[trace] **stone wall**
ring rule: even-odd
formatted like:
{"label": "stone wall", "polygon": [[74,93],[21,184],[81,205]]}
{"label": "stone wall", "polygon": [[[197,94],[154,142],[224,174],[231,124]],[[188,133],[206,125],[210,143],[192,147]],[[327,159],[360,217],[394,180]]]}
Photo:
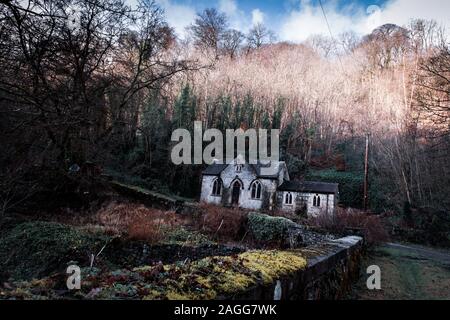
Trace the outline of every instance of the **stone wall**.
{"label": "stone wall", "polygon": [[110,272],[102,272],[82,280],[81,290],[69,291],[65,289],[66,273],[45,278],[28,282],[14,282],[7,288],[0,290],[0,299],[145,299],[206,300],[217,299],[262,300],[340,299],[346,297],[354,281],[358,278],[361,256],[363,248],[362,239],[358,237],[349,237],[296,250],[252,250],[227,256],[214,256],[186,262],[162,265],[162,264],[115,270]]}
{"label": "stone wall", "polygon": [[146,205],[160,209],[165,210],[173,210],[175,211],[184,210],[184,207],[190,205],[182,200],[177,199],[160,193],[138,187],[117,182],[118,181],[111,181],[110,184],[118,193],[130,198],[134,199]]}
{"label": "stone wall", "polygon": [[358,279],[360,270],[360,265],[363,252],[363,240],[361,237],[352,236],[297,250],[308,259],[308,264],[306,268],[279,279],[270,285],[258,285],[249,289],[243,293],[229,298],[234,299],[252,300],[256,299],[273,300],[329,300],[340,299],[344,297],[350,292],[352,284]]}

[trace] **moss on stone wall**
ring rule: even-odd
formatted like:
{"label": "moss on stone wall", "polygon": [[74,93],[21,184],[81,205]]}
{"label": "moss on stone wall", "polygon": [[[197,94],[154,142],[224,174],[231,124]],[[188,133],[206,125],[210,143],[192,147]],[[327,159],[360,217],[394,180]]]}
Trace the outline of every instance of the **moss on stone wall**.
{"label": "moss on stone wall", "polygon": [[266,284],[271,283],[282,276],[305,268],[307,263],[305,258],[293,252],[285,251],[251,251],[240,254],[240,257],[244,259],[244,265],[251,270],[258,272],[261,276],[264,283]]}
{"label": "moss on stone wall", "polygon": [[[294,253],[285,251],[249,251],[236,256],[220,257],[210,257],[190,263],[182,266],[172,265],[164,267],[168,275],[176,273],[180,275],[177,281],[173,281],[170,276],[166,277],[159,286],[143,298],[147,299],[214,299],[220,297],[229,297],[244,291],[252,286],[259,284],[269,284],[276,280],[288,274],[306,268],[306,259]],[[136,272],[141,269],[135,269]]]}
{"label": "moss on stone wall", "polygon": [[[269,284],[280,278],[304,269],[307,264],[306,260],[295,252],[283,251],[250,251],[235,256],[215,257],[210,257],[191,262],[168,265],[147,266],[128,270],[120,270],[100,275],[91,273],[87,270],[83,271],[82,276],[81,290],[68,292],[63,290],[61,279],[53,277],[31,282],[23,282],[16,284],[16,288],[7,292],[1,292],[0,296],[28,299],[49,299],[67,298],[100,299],[179,299],[185,300],[196,299],[214,299],[222,297],[232,297],[244,292],[254,286]],[[65,292],[66,296],[61,296],[61,292]]]}

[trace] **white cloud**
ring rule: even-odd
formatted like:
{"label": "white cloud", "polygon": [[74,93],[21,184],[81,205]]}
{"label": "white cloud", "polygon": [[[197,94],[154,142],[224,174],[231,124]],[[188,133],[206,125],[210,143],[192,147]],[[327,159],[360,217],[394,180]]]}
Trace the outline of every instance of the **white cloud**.
{"label": "white cloud", "polygon": [[421,0],[397,0],[393,1],[390,1],[386,7],[382,11],[380,17],[382,23],[395,23],[399,25],[403,25],[408,23],[413,18],[432,19],[443,25],[448,29],[450,29],[450,1],[444,0],[429,0],[425,1]]}
{"label": "white cloud", "polygon": [[174,2],[170,0],[156,0],[156,3],[160,5],[164,10],[166,19],[170,26],[174,28],[177,35],[183,38],[186,34],[185,28],[191,24],[195,19],[196,14],[196,10],[192,7],[188,5],[179,4]]}
{"label": "white cloud", "polygon": [[237,10],[237,5],[235,0],[220,0],[219,3],[219,10],[229,16],[232,16],[236,14]]}
{"label": "white cloud", "polygon": [[[370,6],[367,8],[361,8],[349,7],[338,9],[337,1],[327,1],[323,6],[333,34],[334,35],[347,31],[353,31],[360,34],[366,34],[371,32],[375,28],[386,23],[394,23],[398,25],[406,25],[412,18],[433,19],[445,26],[446,26],[448,35],[450,30],[450,19],[448,13],[450,10],[450,1],[434,0],[390,0],[384,7]],[[284,19],[279,30],[279,35],[282,40],[297,42],[303,41],[313,34],[320,34],[329,36],[329,31],[321,9],[319,5],[314,5],[308,0],[301,0],[298,8],[290,11]]]}
{"label": "white cloud", "polygon": [[245,12],[240,9],[239,8],[236,0],[220,0],[218,8],[220,12],[224,13],[227,17],[230,27],[244,32],[249,29],[248,25],[249,25],[247,16],[246,16]]}
{"label": "white cloud", "polygon": [[259,23],[263,23],[265,15],[264,14],[260,9],[256,8],[257,9],[252,10],[252,24],[255,25]]}
{"label": "white cloud", "polygon": [[[289,13],[281,27],[280,32],[280,38],[287,41],[300,42],[305,40],[313,34],[320,34],[329,36],[329,32],[326,21],[320,6],[314,6],[308,1],[302,0],[300,4],[300,9],[294,10]],[[338,10],[337,6],[335,2],[328,2],[323,6],[332,32],[335,35],[345,31],[352,30],[358,32],[363,31],[367,17],[364,11],[358,10],[350,15],[349,10]]]}

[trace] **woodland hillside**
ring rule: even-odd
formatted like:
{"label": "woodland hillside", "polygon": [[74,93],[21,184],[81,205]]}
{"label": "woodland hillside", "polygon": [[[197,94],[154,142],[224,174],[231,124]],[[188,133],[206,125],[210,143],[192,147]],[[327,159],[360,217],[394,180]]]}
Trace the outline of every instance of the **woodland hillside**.
{"label": "woodland hillside", "polygon": [[[340,182],[343,206],[362,207],[363,152],[366,135],[370,136],[370,207],[373,212],[403,211],[405,207],[427,207],[448,212],[450,188],[450,46],[444,30],[433,21],[415,20],[406,26],[384,25],[362,37],[349,33],[330,38],[318,36],[300,44],[277,42],[275,34],[259,23],[247,35],[228,28],[227,17],[213,9],[204,10],[188,29],[189,39],[178,39],[165,20],[163,11],[152,1],[143,1],[140,7],[132,9],[119,0],[77,0],[31,1],[29,8],[22,7],[19,1],[11,0],[0,4],[0,145],[0,216],[33,210],[38,207],[59,205],[56,199],[64,199],[66,205],[88,205],[103,187],[99,181],[100,173],[147,188],[191,198],[198,197],[202,166],[175,166],[170,162],[171,130],[182,127],[192,130],[194,120],[201,120],[205,128],[281,128],[281,153],[295,179],[310,178]],[[76,11],[78,24],[72,24],[71,13]]]}

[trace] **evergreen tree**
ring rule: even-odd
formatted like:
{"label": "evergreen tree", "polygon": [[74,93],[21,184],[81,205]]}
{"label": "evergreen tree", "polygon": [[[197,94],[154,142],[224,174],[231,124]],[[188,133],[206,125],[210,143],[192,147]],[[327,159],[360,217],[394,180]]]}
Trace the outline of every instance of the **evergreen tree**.
{"label": "evergreen tree", "polygon": [[232,110],[231,99],[229,96],[223,97],[225,96],[221,96],[219,101],[221,112],[221,119],[220,128],[221,130],[225,130],[231,128],[230,123],[231,125],[231,112]]}
{"label": "evergreen tree", "polygon": [[241,103],[238,99],[234,107],[234,124],[233,128],[236,129],[240,127],[242,123],[243,120],[241,112],[242,112]]}
{"label": "evergreen tree", "polygon": [[189,130],[193,130],[193,123],[196,117],[196,98],[193,93],[188,83],[183,88],[177,100],[175,101],[172,122],[173,126],[177,128],[185,128]]}
{"label": "evergreen tree", "polygon": [[261,123],[261,128],[264,129],[269,129],[271,128],[271,124],[270,117],[268,110],[264,110],[263,113]]}
{"label": "evergreen tree", "polygon": [[254,103],[253,98],[249,92],[245,97],[243,102],[242,113],[245,117],[245,124],[249,127],[253,127],[254,125],[254,120],[255,114]]}
{"label": "evergreen tree", "polygon": [[280,98],[277,100],[277,104],[274,110],[274,111],[272,119],[272,129],[280,129],[281,127],[281,121],[285,106],[285,102],[284,98]]}
{"label": "evergreen tree", "polygon": [[153,162],[158,162],[158,164],[163,165],[167,160],[167,150],[169,134],[168,130],[169,124],[166,115],[166,106],[157,92],[151,94],[146,105],[145,106],[142,114],[140,130],[140,144],[144,150],[146,163],[151,167]]}

